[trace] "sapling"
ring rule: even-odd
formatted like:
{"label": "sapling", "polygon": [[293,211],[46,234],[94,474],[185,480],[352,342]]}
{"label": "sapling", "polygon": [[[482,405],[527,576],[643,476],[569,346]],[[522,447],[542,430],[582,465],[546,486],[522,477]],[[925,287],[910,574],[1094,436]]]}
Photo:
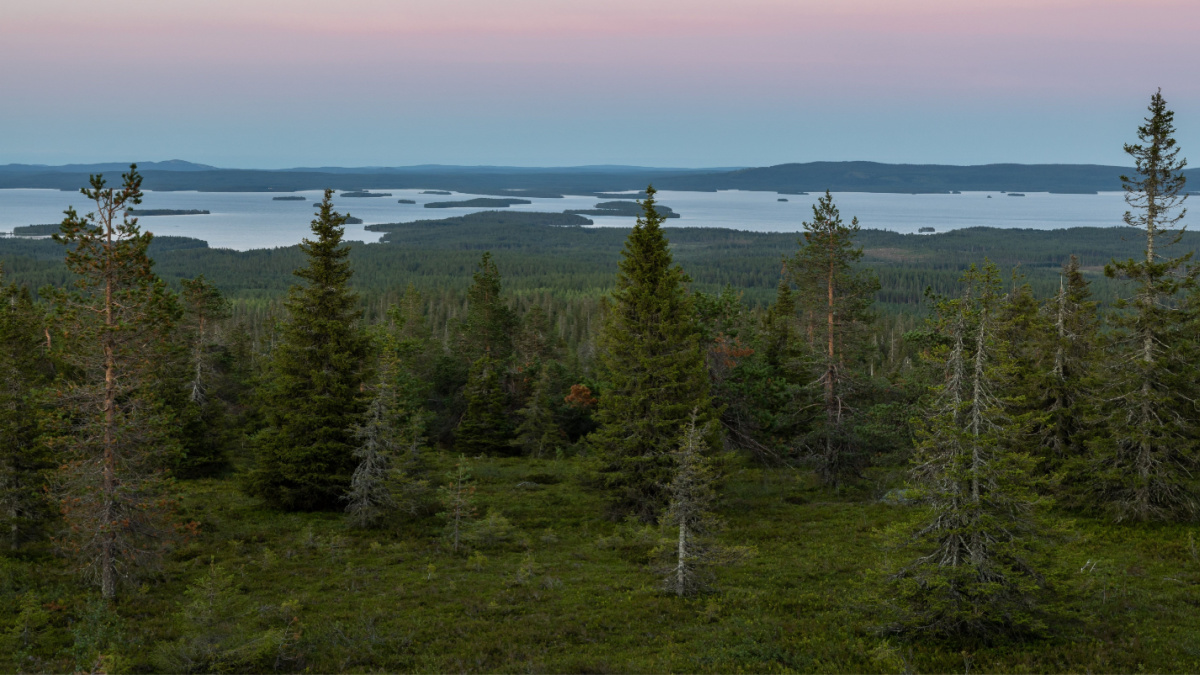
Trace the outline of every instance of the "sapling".
{"label": "sapling", "polygon": [[475,486],[472,480],[469,466],[465,457],[461,455],[453,470],[447,474],[449,482],[439,489],[439,499],[444,509],[440,515],[446,520],[447,535],[451,542],[453,551],[458,552],[466,527],[474,518],[476,513],[474,503]]}

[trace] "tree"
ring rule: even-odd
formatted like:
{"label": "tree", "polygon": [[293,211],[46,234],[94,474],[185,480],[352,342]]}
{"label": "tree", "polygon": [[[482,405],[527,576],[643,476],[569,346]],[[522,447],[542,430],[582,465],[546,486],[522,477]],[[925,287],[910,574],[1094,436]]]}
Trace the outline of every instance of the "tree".
{"label": "tree", "polygon": [[1195,288],[1196,267],[1186,267],[1192,253],[1166,258],[1162,250],[1179,241],[1184,229],[1178,226],[1185,214],[1184,161],[1174,138],[1173,112],[1168,110],[1160,91],[1152,96],[1146,123],[1138,128],[1139,144],[1127,144],[1124,149],[1136,162],[1137,178],[1121,177],[1131,211],[1125,212],[1125,224],[1145,230],[1146,242],[1144,260],[1111,261],[1104,270],[1108,277],[1127,281],[1136,289],[1132,297],[1119,299],[1108,341],[1108,369],[1104,374],[1097,414],[1107,430],[1091,439],[1096,492],[1118,520],[1168,520],[1196,515],[1198,505],[1191,474],[1197,463],[1200,438],[1195,406],[1197,382],[1196,347],[1190,333],[1197,317],[1195,304],[1183,301],[1181,295]]}
{"label": "tree", "polygon": [[500,363],[486,354],[477,359],[472,367],[464,393],[467,406],[456,432],[455,449],[465,453],[477,454],[509,453],[512,428],[507,412],[508,398],[501,382]]}
{"label": "tree", "polygon": [[141,203],[141,177],[133,164],[120,189],[108,188],[102,176],[94,175],[82,193],[95,203],[96,210],[81,217],[70,207],[54,239],[65,246],[66,267],[77,277],[71,288],[51,292],[54,308],[52,322],[59,336],[59,355],[70,368],[70,375],[59,393],[60,414],[48,443],[64,459],[54,487],[67,525],[62,541],[67,551],[74,554],[84,572],[98,580],[105,600],[116,597],[118,583],[132,579],[139,568],[155,566],[170,530],[171,501],[165,497],[165,470],[177,453],[169,432],[170,413],[152,396],[151,374],[178,312],[171,297],[146,252],[153,235],[143,232],[126,210]]}
{"label": "tree", "polygon": [[[44,322],[27,289],[10,283],[0,286],[0,524],[8,533],[9,545],[14,551],[24,542],[35,537],[50,520],[51,510],[42,489],[56,462],[38,438],[37,409],[37,388],[48,380],[45,344],[41,331]],[[0,281],[4,271],[0,266]]]}
{"label": "tree", "polygon": [[180,475],[191,476],[212,473],[226,466],[224,447],[229,435],[224,403],[216,393],[222,377],[220,359],[224,352],[219,340],[220,325],[232,314],[229,302],[202,274],[193,279],[183,279],[181,298],[183,311],[177,338],[182,346],[186,378],[182,388],[187,395],[178,412],[180,436],[185,453],[178,468]]}
{"label": "tree", "polygon": [[706,443],[704,430],[696,426],[697,417],[695,412],[685,429],[679,445],[673,452],[674,474],[667,488],[669,503],[662,520],[663,524],[674,527],[677,532],[672,552],[673,561],[664,578],[664,584],[667,591],[680,597],[701,593],[710,589],[715,567],[733,562],[747,553],[745,548],[724,548],[714,542],[711,537],[720,524],[713,511],[716,494],[714,488],[715,475],[704,454]]}
{"label": "tree", "polygon": [[466,527],[474,520],[476,513],[474,502],[475,486],[472,479],[469,465],[465,457],[461,455],[453,470],[447,474],[449,482],[438,490],[439,498],[444,510],[440,515],[446,520],[446,530],[454,552],[458,552]]}
{"label": "tree", "polygon": [[807,444],[814,448],[818,457],[818,474],[826,484],[837,485],[859,476],[865,455],[850,434],[850,400],[857,375],[854,371],[866,347],[867,330],[871,319],[869,310],[880,284],[872,271],[855,269],[862,256],[862,249],[853,245],[860,228],[856,217],[846,226],[828,190],[813,207],[813,220],[804,222],[804,233],[800,248],[786,268],[799,291],[800,306],[821,320],[813,329],[821,335],[820,346],[814,355],[815,385],[821,388],[823,415],[818,419]]}
{"label": "tree", "polygon": [[531,457],[538,458],[551,454],[560,447],[565,439],[563,433],[556,422],[554,412],[554,401],[551,395],[551,382],[549,369],[543,368],[537,379],[526,404],[517,414],[521,421],[515,431],[515,438],[511,441],[512,445]]}
{"label": "tree", "polygon": [[672,475],[671,452],[677,445],[684,426],[695,409],[702,428],[714,418],[704,357],[699,340],[693,301],[685,285],[691,280],[674,263],[661,225],[664,219],[655,208],[653,187],[649,187],[642,211],[623,248],[615,289],[604,305],[604,320],[599,337],[599,364],[606,382],[600,396],[597,417],[600,427],[590,438],[601,457],[607,483],[618,492],[616,510],[632,513],[647,523],[656,520],[667,500],[664,487]]}
{"label": "tree", "polygon": [[255,437],[256,465],[248,477],[248,490],[277,508],[289,510],[316,510],[336,508],[348,488],[355,467],[353,425],[359,421],[364,409],[362,386],[368,375],[369,342],[358,324],[362,313],[357,307],[357,296],[348,288],[352,271],[342,238],[347,217],[334,211],[331,200],[332,190],[327,190],[316,219],[311,222],[315,239],[306,239],[300,244],[309,264],[294,273],[305,282],[291,287],[285,305],[287,317],[279,329],[279,336],[262,389],[262,411],[268,426]]}
{"label": "tree", "polygon": [[1069,458],[1082,456],[1084,423],[1096,353],[1099,343],[1099,325],[1096,302],[1091,300],[1090,284],[1081,272],[1078,258],[1073,255],[1063,267],[1058,292],[1043,305],[1042,310],[1046,322],[1051,325],[1047,340],[1042,340],[1043,353],[1048,362],[1042,364],[1034,396],[1034,405],[1047,413],[1047,418],[1037,431],[1046,461],[1051,467],[1060,465]]}
{"label": "tree", "polygon": [[375,389],[375,394],[368,407],[365,421],[354,426],[354,435],[359,444],[353,453],[358,462],[350,481],[350,490],[343,498],[347,503],[346,509],[352,524],[358,527],[372,527],[378,525],[399,506],[393,491],[395,464],[398,453],[397,441],[400,435],[395,426],[395,394],[386,368],[380,368],[381,378]]}
{"label": "tree", "polygon": [[518,323],[513,311],[503,302],[501,275],[489,252],[485,251],[473,276],[473,285],[468,289],[467,298],[468,303],[466,317],[461,327],[460,340],[461,355],[467,358],[467,363],[472,363],[485,354],[500,362],[504,362],[512,355],[513,339]]}
{"label": "tree", "polygon": [[988,262],[981,270],[972,266],[963,277],[965,288],[961,299],[939,301],[929,337],[935,340],[927,354],[941,371],[941,383],[933,388],[928,414],[918,427],[911,479],[914,499],[923,506],[917,525],[902,524],[894,533],[903,549],[918,555],[891,577],[898,605],[894,631],[949,637],[984,637],[1037,630],[1040,624],[1034,612],[1041,579],[1028,560],[1039,539],[1034,514],[1039,501],[1029,490],[1030,457],[1007,443],[1021,436],[1021,421],[1009,415],[1007,393],[1010,377],[1008,347],[1000,337],[1001,294],[998,270]]}

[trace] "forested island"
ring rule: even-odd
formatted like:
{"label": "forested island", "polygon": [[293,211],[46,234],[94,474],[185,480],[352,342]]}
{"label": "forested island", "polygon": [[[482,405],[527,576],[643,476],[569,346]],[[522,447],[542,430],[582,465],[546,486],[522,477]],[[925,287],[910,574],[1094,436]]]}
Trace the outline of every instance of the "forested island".
{"label": "forested island", "polygon": [[273,201],[307,201],[307,197],[296,195],[287,195],[285,196],[280,196],[272,197]]}
{"label": "forested island", "polygon": [[387,192],[371,192],[363,190],[340,193],[342,194],[338,195],[343,198],[374,198],[391,197],[393,193]]}
{"label": "forested island", "polygon": [[491,208],[505,208],[514,205],[525,205],[533,203],[529,200],[516,198],[475,198],[467,200],[453,201],[429,202],[424,204],[424,208],[478,208],[482,207]]}
{"label": "forested island", "polygon": [[140,217],[167,216],[194,215],[210,215],[210,210],[190,209],[135,209],[131,208],[127,210],[129,215]]}
{"label": "forested island", "polygon": [[[636,217],[641,215],[641,205],[634,201],[607,201],[596,204],[593,209],[583,209],[565,210],[564,213],[581,215],[602,216]],[[673,211],[670,207],[660,205],[656,207],[663,218],[680,218],[679,214]]]}
{"label": "forested island", "polygon": [[1171,113],[1157,94],[1131,153],[1125,227],[1052,231],[976,229],[915,236],[863,229],[824,192],[796,235],[668,227],[649,186],[633,228],[589,228],[579,214],[492,212],[447,219],[368,226],[389,241],[347,246],[333,190],[327,190],[302,246],[242,253],[144,232],[125,210],[143,196],[136,168],[117,186],[93,176],[85,215],[68,209],[54,239],[4,239],[0,332],[0,490],[0,669],[15,672],[319,672],[368,671],[727,672],[1191,671],[1200,670],[1197,549],[1200,351],[1200,236],[1180,231],[1185,183]]}

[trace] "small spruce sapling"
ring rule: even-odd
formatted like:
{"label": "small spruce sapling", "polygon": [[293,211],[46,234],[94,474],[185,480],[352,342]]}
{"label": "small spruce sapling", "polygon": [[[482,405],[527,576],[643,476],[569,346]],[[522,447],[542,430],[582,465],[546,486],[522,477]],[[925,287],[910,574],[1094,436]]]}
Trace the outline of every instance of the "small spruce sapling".
{"label": "small spruce sapling", "polygon": [[453,551],[458,552],[468,524],[473,520],[476,514],[474,503],[475,486],[472,480],[470,468],[465,457],[461,455],[453,470],[447,474],[449,482],[439,489],[439,499],[444,510],[440,515],[446,520],[447,536],[451,542]]}

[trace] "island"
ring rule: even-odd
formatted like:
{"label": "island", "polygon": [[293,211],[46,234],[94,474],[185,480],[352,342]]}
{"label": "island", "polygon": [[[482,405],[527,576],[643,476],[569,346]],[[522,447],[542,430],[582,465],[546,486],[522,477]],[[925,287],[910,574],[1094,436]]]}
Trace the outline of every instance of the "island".
{"label": "island", "polygon": [[413,200],[409,199],[399,199],[397,203],[402,204],[408,204],[410,205],[415,204],[417,203]]}
{"label": "island", "polygon": [[449,191],[435,190],[426,190],[421,192],[421,194],[440,195],[450,195],[453,193]]}
{"label": "island", "polygon": [[356,191],[350,191],[342,193],[339,196],[343,198],[368,198],[391,197],[393,193],[387,192],[371,192],[364,190],[358,190]]}
{"label": "island", "polygon": [[777,201],[780,202],[787,202],[790,201],[786,198],[778,198]]}
{"label": "island", "polygon": [[1023,193],[1013,192],[1007,193],[1009,197],[1024,197],[1027,196]]}
{"label": "island", "polygon": [[[598,202],[593,209],[583,209],[565,210],[564,213],[591,216],[637,217],[643,214],[643,206],[635,202],[623,201]],[[661,217],[668,218],[680,218],[679,214],[674,212],[671,208],[657,203],[655,207]]]}
{"label": "island", "polygon": [[358,225],[363,224],[364,221],[360,218],[351,216],[346,216],[344,223],[347,224],[351,224]]}
{"label": "island", "polygon": [[293,195],[289,195],[285,196],[281,196],[273,197],[273,201],[307,201],[307,198],[303,196]]}
{"label": "island", "polygon": [[424,205],[425,208],[458,208],[463,207],[476,208],[480,207],[491,208],[505,208],[512,205],[525,204],[532,204],[531,200],[511,198],[477,198],[469,200],[437,202],[429,202]]}
{"label": "island", "polygon": [[195,215],[211,215],[209,210],[190,209],[188,210],[170,209],[127,209],[128,215],[139,217],[162,216]]}
{"label": "island", "polygon": [[402,241],[408,236],[417,233],[439,232],[439,236],[447,236],[448,232],[456,231],[468,239],[476,238],[480,232],[479,228],[506,228],[504,232],[512,232],[514,228],[521,228],[551,226],[556,227],[576,227],[594,224],[592,220],[578,215],[551,212],[503,211],[482,211],[469,214],[441,219],[423,220],[401,223],[371,224],[364,228],[369,231],[386,233],[381,239],[383,243]]}
{"label": "island", "polygon": [[48,236],[60,232],[60,224],[32,224],[34,225],[18,226],[13,228],[12,236],[17,237],[39,237]]}
{"label": "island", "polygon": [[935,228],[927,226],[918,228],[918,233],[932,233],[936,232]]}

